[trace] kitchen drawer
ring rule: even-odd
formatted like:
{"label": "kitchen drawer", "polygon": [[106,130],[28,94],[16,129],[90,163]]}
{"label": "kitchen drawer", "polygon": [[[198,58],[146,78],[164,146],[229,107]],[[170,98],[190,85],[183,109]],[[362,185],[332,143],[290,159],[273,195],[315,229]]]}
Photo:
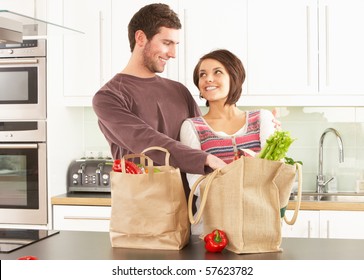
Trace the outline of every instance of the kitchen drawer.
{"label": "kitchen drawer", "polygon": [[108,232],[111,213],[111,207],[103,206],[80,206],[58,205],[53,205],[53,228],[56,230],[64,230],[87,231],[99,231]]}

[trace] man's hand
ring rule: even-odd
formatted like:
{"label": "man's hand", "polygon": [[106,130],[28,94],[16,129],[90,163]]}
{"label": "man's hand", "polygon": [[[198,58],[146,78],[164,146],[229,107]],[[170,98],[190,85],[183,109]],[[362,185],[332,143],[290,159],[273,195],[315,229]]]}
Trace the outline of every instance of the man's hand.
{"label": "man's hand", "polygon": [[206,161],[205,165],[206,165],[215,170],[216,169],[221,168],[227,165],[224,161],[217,157],[211,154],[209,154],[206,159]]}

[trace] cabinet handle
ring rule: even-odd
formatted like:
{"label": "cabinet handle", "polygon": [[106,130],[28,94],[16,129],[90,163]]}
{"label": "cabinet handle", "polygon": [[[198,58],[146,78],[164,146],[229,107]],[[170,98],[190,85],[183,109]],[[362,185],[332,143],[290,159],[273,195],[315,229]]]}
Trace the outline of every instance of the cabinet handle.
{"label": "cabinet handle", "polygon": [[311,238],[311,222],[309,219],[308,224],[308,238]]}
{"label": "cabinet handle", "polygon": [[330,238],[330,222],[331,221],[327,220],[327,238]]}
{"label": "cabinet handle", "polygon": [[311,82],[311,71],[310,73],[311,65],[310,61],[311,55],[311,46],[310,42],[311,34],[311,24],[310,17],[311,19],[310,11],[310,7],[308,6],[306,6],[306,33],[307,41],[306,39],[307,45],[306,47],[307,51],[307,58],[306,56],[307,62],[307,74],[306,72],[307,78],[307,85],[310,86]]}
{"label": "cabinet handle", "polygon": [[99,11],[99,34],[100,38],[99,43],[99,59],[100,67],[99,65],[100,77],[99,75],[100,81],[100,86],[102,86],[104,82],[103,71],[103,62],[104,58],[103,55],[104,51],[103,46],[103,22],[104,20],[102,11]]}
{"label": "cabinet handle", "polygon": [[110,217],[100,217],[84,216],[64,216],[64,219],[67,220],[110,220]]}
{"label": "cabinet handle", "polygon": [[188,61],[186,58],[188,57],[187,39],[188,29],[188,14],[187,9],[184,9],[184,17],[183,15],[184,21],[184,50],[183,48],[184,56],[184,66],[185,64],[184,71],[184,83],[187,87],[188,86],[187,82],[187,78],[189,74],[190,73],[187,73],[189,68],[187,64],[187,60]]}
{"label": "cabinet handle", "polygon": [[330,75],[329,70],[329,9],[327,5],[325,7],[325,57],[326,61],[325,64],[326,70],[325,68],[326,78],[326,86],[329,86]]}

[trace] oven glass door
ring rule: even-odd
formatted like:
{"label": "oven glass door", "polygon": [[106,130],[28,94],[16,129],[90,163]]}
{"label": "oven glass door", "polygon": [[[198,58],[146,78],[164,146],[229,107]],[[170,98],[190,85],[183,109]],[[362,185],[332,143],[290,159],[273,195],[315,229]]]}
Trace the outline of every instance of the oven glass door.
{"label": "oven glass door", "polygon": [[44,153],[43,148],[44,143],[7,144],[0,144],[0,212],[1,214],[0,223],[39,223],[46,221],[46,193],[45,170],[45,159],[41,158]]}
{"label": "oven glass door", "polygon": [[[38,68],[36,64],[36,60],[24,59],[20,61],[17,59],[8,59],[6,64],[3,58],[0,62],[0,104],[36,104],[38,101]],[[36,65],[25,65],[19,66],[19,64],[23,64],[27,61],[33,61]]]}
{"label": "oven glass door", "polygon": [[14,208],[37,209],[39,206],[39,199],[38,194],[39,190],[38,177],[38,157],[37,146],[35,143],[33,149],[31,144],[23,147],[11,149],[1,149],[0,160],[0,208]]}
{"label": "oven glass door", "polygon": [[45,69],[46,65],[45,58],[1,58],[0,63],[0,119],[45,119],[46,117],[45,111],[46,93],[46,84]]}
{"label": "oven glass door", "polygon": [[0,68],[0,104],[36,104],[38,99],[37,92],[37,67],[26,68],[22,67],[20,68]]}

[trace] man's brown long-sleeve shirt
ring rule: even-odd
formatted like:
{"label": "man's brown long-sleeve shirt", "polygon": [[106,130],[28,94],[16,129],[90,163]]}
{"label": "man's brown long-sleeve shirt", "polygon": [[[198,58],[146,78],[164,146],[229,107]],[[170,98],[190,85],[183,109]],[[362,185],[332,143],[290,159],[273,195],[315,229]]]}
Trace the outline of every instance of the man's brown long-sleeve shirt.
{"label": "man's brown long-sleeve shirt", "polygon": [[[146,148],[153,146],[160,146],[165,148],[171,153],[170,164],[175,167],[179,167],[182,172],[198,174],[204,174],[207,154],[201,151],[192,149],[180,143],[179,138],[180,128],[183,121],[188,118],[200,115],[200,110],[187,88],[178,82],[157,76],[150,78],[139,78],[134,76],[118,73],[96,93],[93,99],[93,109],[98,117],[99,125],[109,144],[114,158],[119,158],[126,154],[133,153],[140,153]],[[157,163],[164,166],[164,155],[159,152],[147,153]]]}

